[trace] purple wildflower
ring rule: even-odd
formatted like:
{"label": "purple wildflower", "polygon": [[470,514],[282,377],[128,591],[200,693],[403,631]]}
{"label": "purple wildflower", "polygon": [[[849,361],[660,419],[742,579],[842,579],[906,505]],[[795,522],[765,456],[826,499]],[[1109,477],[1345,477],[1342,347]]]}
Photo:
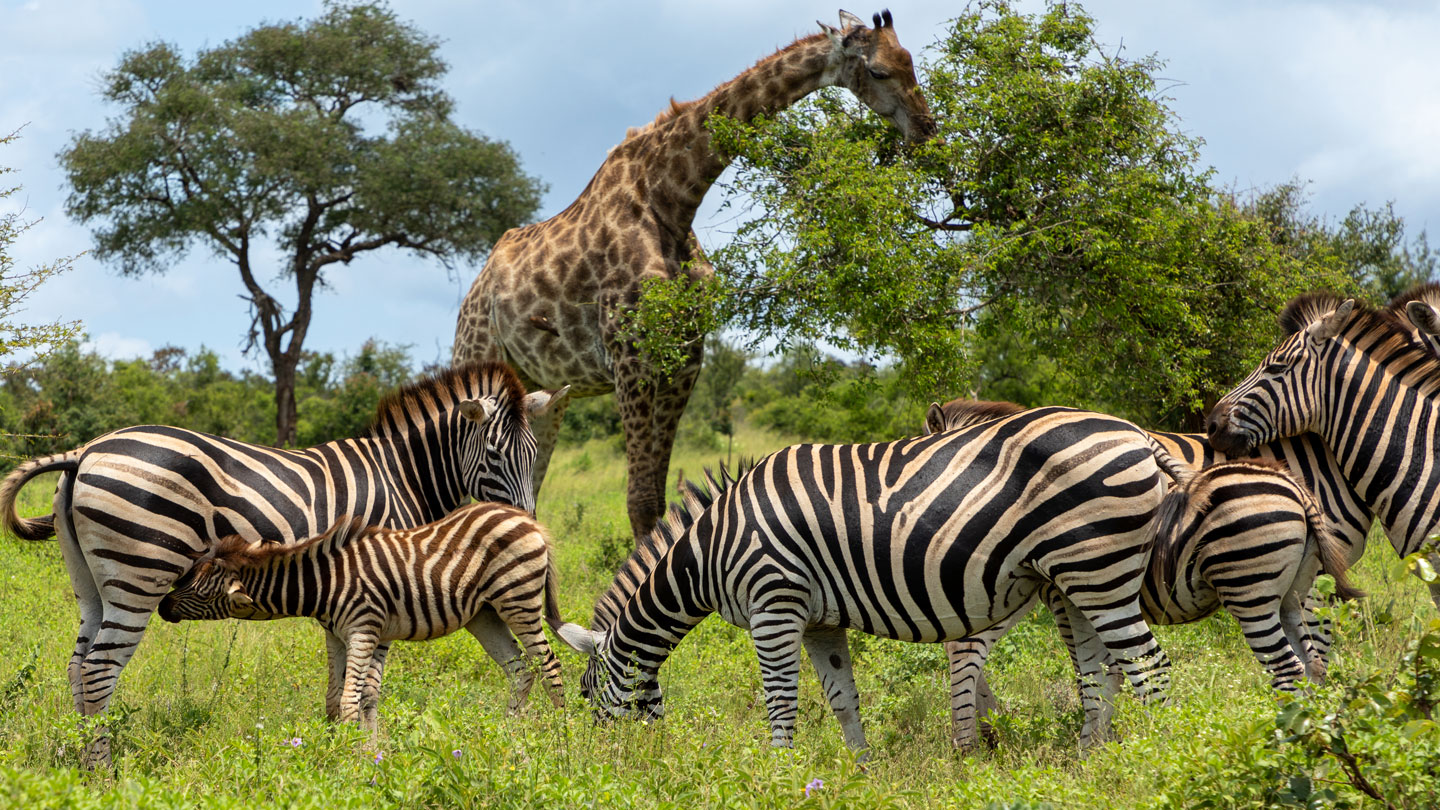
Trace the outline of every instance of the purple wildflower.
{"label": "purple wildflower", "polygon": [[453,757],[457,760],[462,757],[462,749],[456,749],[451,752]]}
{"label": "purple wildflower", "polygon": [[817,777],[805,786],[804,791],[805,796],[807,799],[811,797],[812,791],[817,791],[824,787],[823,779]]}
{"label": "purple wildflower", "polygon": [[382,761],[384,757],[383,753],[377,751],[374,758],[374,764],[379,765]]}
{"label": "purple wildflower", "polygon": [[303,745],[303,739],[297,736],[284,742],[293,748],[297,748]]}

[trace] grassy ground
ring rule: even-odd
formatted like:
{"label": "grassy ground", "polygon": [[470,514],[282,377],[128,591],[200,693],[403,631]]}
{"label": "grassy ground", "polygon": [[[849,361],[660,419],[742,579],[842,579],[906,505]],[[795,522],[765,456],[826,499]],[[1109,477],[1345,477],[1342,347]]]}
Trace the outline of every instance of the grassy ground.
{"label": "grassy ground", "polygon": [[[576,689],[583,660],[560,649],[569,699],[564,710],[553,709],[538,688],[522,715],[506,717],[504,678],[465,633],[430,643],[395,645],[386,675],[378,741],[323,721],[323,634],[307,620],[168,624],[155,620],[119,686],[110,721],[115,734],[115,774],[83,774],[75,769],[85,736],[72,711],[65,671],[78,619],[56,544],[22,542],[6,536],[0,547],[0,806],[284,806],[591,807],[985,806],[1047,801],[1058,807],[1121,807],[1184,804],[1182,784],[1198,762],[1214,763],[1269,738],[1278,706],[1231,620],[1223,615],[1190,625],[1157,630],[1174,663],[1173,700],[1161,708],[1122,698],[1115,721],[1121,739],[1080,760],[1074,747],[1080,720],[1069,664],[1047,613],[1028,618],[996,648],[988,671],[1006,709],[997,746],[963,757],[950,751],[942,650],[854,635],[857,678],[874,759],[861,771],[848,754],[812,671],[804,671],[795,750],[771,751],[757,664],[748,636],[717,618],[705,622],[681,645],[662,671],[668,716],[660,723],[596,726]],[[623,461],[617,441],[595,441],[557,453],[539,508],[558,541],[565,616],[583,622],[627,547]],[[1421,585],[1394,573],[1395,554],[1383,540],[1372,544],[1354,577],[1372,596],[1341,621],[1331,672],[1341,684],[1390,670],[1434,612]],[[725,452],[680,447],[671,469],[693,476]],[[743,429],[735,444],[736,456],[761,454],[785,443],[778,437]],[[22,494],[22,514],[45,513],[53,481],[38,481]]]}

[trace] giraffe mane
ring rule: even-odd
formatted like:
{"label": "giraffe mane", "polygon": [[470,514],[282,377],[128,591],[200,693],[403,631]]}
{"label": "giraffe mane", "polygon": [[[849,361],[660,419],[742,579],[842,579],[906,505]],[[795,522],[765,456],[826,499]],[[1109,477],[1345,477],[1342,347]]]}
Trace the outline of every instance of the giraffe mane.
{"label": "giraffe mane", "polygon": [[453,402],[457,396],[469,398],[460,392],[467,390],[471,383],[477,383],[482,395],[494,396],[505,418],[521,424],[526,423],[527,417],[523,402],[526,392],[515,371],[505,363],[487,362],[470,362],[441,370],[394,390],[381,399],[369,429],[372,435],[389,420],[403,422],[412,405],[426,411],[434,407],[430,401]]}
{"label": "giraffe mane", "polygon": [[[1425,395],[1432,396],[1440,391],[1440,357],[1412,338],[1411,331],[1388,310],[1379,310],[1358,300],[1338,337],[1376,362],[1389,367],[1400,382],[1411,385]],[[1291,300],[1280,314],[1280,323],[1287,335],[1294,335],[1332,311],[1344,301],[1341,297],[1331,292],[1323,291],[1302,294]]]}
{"label": "giraffe mane", "polygon": [[665,516],[649,534],[637,539],[634,551],[617,572],[611,585],[596,602],[591,625],[592,630],[602,631],[614,625],[625,605],[665,555],[685,534],[690,527],[754,462],[741,461],[733,478],[722,465],[718,478],[708,467],[704,471],[704,483],[698,483],[688,480],[681,482],[681,501],[671,504]]}

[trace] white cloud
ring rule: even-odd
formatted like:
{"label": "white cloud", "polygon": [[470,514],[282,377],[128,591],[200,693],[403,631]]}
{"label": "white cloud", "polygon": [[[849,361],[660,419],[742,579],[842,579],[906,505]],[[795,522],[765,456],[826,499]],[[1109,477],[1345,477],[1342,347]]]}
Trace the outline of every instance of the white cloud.
{"label": "white cloud", "polygon": [[129,360],[139,358],[148,358],[155,352],[151,343],[143,338],[122,335],[115,332],[106,332],[93,337],[84,344],[84,349],[94,351],[104,357],[114,360]]}

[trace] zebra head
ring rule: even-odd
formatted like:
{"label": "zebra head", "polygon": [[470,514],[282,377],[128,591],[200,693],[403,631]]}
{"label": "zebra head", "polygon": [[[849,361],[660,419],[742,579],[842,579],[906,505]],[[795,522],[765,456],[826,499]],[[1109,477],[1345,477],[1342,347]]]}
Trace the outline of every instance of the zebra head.
{"label": "zebra head", "polygon": [[1261,366],[1222,398],[1212,410],[1207,421],[1208,436],[1214,447],[1229,456],[1246,455],[1259,445],[1314,429],[1318,410],[1321,378],[1326,372],[1322,365],[1323,355],[1351,317],[1355,302],[1350,298],[1329,309],[1304,314],[1305,299],[1300,299],[1301,306],[1288,308],[1282,320],[1289,321],[1292,309],[1305,319],[1267,355]]}
{"label": "zebra head", "polygon": [[656,667],[646,668],[631,660],[622,660],[613,647],[613,629],[593,631],[579,625],[566,622],[555,628],[560,638],[574,650],[588,656],[587,667],[580,680],[581,695],[592,704],[595,717],[600,722],[620,718],[660,719],[664,715],[663,699]]}
{"label": "zebra head", "polygon": [[522,420],[507,415],[499,400],[493,395],[460,402],[458,407],[463,420],[469,425],[460,444],[463,481],[468,494],[477,500],[510,504],[534,514],[535,508],[533,472],[537,453],[537,442],[528,422],[547,413],[568,395],[569,385],[555,391],[539,391],[524,396],[521,401]]}
{"label": "zebra head", "polygon": [[183,620],[213,620],[229,618],[255,618],[255,604],[231,567],[214,558],[214,548],[174,583],[172,590],[161,601],[158,611],[162,619],[175,624]]}

